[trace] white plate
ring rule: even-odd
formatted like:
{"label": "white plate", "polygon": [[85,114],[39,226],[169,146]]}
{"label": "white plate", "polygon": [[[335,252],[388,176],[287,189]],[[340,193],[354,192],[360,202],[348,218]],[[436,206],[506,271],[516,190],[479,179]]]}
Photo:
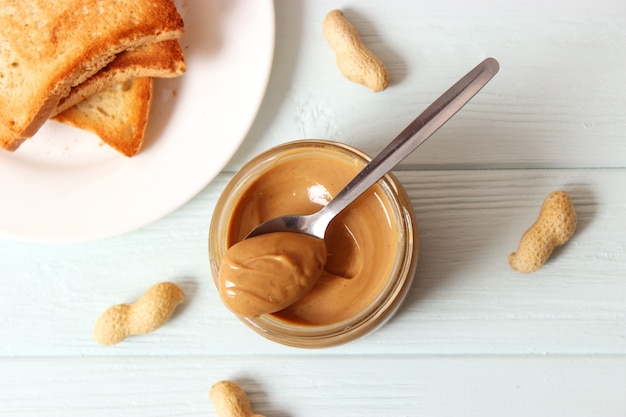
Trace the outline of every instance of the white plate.
{"label": "white plate", "polygon": [[0,150],[0,234],[23,240],[49,242],[75,242],[106,238],[134,230],[158,219],[178,208],[197,194],[215,177],[231,158],[244,139],[257,113],[266,90],[273,58],[275,32],[274,7],[272,0],[181,0],[177,2],[185,24],[185,35],[181,42],[186,55],[187,71],[182,77],[170,80],[156,80],[150,121],[143,148],[137,156],[128,159],[102,143],[96,136],[49,120],[37,134],[12,153]]}

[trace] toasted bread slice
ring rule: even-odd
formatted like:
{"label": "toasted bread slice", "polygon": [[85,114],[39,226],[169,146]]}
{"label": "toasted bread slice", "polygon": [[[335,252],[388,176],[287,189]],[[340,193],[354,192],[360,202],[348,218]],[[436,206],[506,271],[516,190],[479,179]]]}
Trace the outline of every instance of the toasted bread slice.
{"label": "toasted bread slice", "polygon": [[177,39],[167,41],[157,42],[142,46],[134,50],[122,52],[110,63],[105,67],[82,83],[72,88],[68,96],[63,97],[52,114],[52,117],[66,110],[92,95],[117,84],[123,83],[133,78],[142,77],[171,78],[180,76],[185,72],[186,68],[183,51]]}
{"label": "toasted bread slice", "polygon": [[72,87],[81,83],[112,61],[121,52],[154,42],[180,38],[183,34],[183,21],[172,0],[66,0],[60,1],[38,0],[0,0],[0,90],[0,147],[13,151],[27,138],[33,135],[51,114],[61,98],[68,95]]}
{"label": "toasted bread slice", "polygon": [[149,115],[153,84],[152,77],[138,77],[108,88],[91,96],[54,117],[54,120],[97,134],[104,142],[128,157],[134,156],[142,147]]}

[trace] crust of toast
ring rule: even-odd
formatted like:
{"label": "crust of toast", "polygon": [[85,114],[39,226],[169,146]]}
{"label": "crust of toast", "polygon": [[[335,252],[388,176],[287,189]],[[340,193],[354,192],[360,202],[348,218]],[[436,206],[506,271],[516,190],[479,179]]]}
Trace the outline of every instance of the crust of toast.
{"label": "crust of toast", "polygon": [[171,78],[180,76],[185,72],[186,68],[183,51],[177,40],[169,40],[145,45],[134,50],[122,52],[109,64],[82,83],[72,88],[68,96],[61,99],[51,116],[52,117],[68,109],[94,94],[117,84],[123,83],[134,78],[141,77]]}
{"label": "crust of toast", "polygon": [[110,62],[121,52],[154,42],[180,38],[183,34],[183,21],[172,0],[62,0],[58,1],[40,0],[0,0],[0,86],[0,147],[13,151],[27,138],[33,135],[52,113],[62,97],[67,96],[73,86],[80,84]]}
{"label": "crust of toast", "polygon": [[55,116],[54,120],[94,133],[100,137],[102,141],[128,157],[136,155],[142,147],[149,116],[153,85],[153,80],[149,77],[138,77],[108,88],[91,96],[74,106]]}

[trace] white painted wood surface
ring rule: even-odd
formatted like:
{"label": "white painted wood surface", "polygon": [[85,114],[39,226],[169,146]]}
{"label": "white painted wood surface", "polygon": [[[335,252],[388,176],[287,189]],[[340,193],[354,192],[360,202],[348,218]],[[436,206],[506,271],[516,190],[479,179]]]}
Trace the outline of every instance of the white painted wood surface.
{"label": "white painted wood surface", "polygon": [[[243,146],[223,173],[183,208],[141,230],[114,238],[82,244],[45,245],[0,239],[0,416],[215,416],[207,392],[220,379],[233,379],[245,386],[257,411],[270,416],[622,416],[626,414],[626,5],[622,0],[498,2],[491,0],[393,1],[276,1],[277,39],[273,73],[264,104]],[[311,351],[289,348],[266,341],[238,322],[220,303],[211,279],[207,259],[207,231],[214,203],[233,171],[254,155],[278,143],[299,138],[325,138],[345,141],[373,154],[440,93],[485,56],[496,56],[503,68],[485,90],[396,171],[411,197],[420,226],[421,254],[415,284],[398,314],[375,334],[341,347]],[[91,336],[96,317],[111,304],[134,301],[149,285],[164,279],[179,283],[189,295],[170,323],[152,334],[129,339],[113,347],[98,346]],[[535,218],[545,195],[557,188],[569,190],[580,217],[575,239],[557,251],[545,267],[529,277],[510,270],[506,258]],[[340,77],[320,29],[325,12],[341,6],[373,50],[390,66],[392,87],[377,95]]]}

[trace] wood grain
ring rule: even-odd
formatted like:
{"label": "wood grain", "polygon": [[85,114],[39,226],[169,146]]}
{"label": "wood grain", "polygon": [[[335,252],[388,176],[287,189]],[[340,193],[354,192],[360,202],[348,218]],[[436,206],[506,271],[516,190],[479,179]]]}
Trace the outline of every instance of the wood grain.
{"label": "wood grain", "polygon": [[130,417],[216,416],[208,395],[211,384],[223,379],[234,380],[247,391],[254,410],[268,416],[394,416],[468,416],[477,415],[522,417],[566,415],[573,417],[596,415],[621,417],[626,406],[623,390],[623,376],[626,371],[626,358],[622,356],[579,357],[565,356],[413,356],[305,356],[296,360],[270,356],[250,357],[229,356],[215,357],[208,355],[203,357],[103,358],[73,358],[0,361],[2,369],[0,399],[4,414],[16,417],[37,416],[101,416],[122,415]]}

